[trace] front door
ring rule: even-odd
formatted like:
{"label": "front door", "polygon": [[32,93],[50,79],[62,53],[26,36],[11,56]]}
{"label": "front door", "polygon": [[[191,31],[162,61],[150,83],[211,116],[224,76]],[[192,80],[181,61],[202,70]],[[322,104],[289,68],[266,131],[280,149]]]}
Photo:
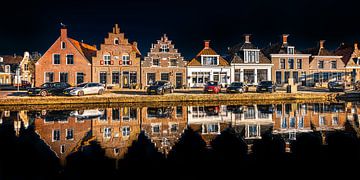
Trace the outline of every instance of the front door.
{"label": "front door", "polygon": [[123,74],[123,79],[122,83],[123,81],[123,86],[121,87],[125,88],[129,88],[130,86],[130,75],[128,71],[124,71]]}
{"label": "front door", "polygon": [[182,88],[183,81],[182,74],[183,73],[176,73],[176,84],[175,85],[177,89]]}

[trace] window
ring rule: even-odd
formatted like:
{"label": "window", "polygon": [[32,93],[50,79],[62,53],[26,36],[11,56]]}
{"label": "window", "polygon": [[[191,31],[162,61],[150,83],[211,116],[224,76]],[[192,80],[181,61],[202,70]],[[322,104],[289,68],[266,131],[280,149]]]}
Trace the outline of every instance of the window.
{"label": "window", "polygon": [[177,118],[181,118],[183,115],[183,111],[182,106],[177,106],[176,109],[176,116]]}
{"label": "window", "polygon": [[46,72],[45,75],[45,83],[48,82],[54,82],[54,73],[52,72]]}
{"label": "window", "polygon": [[60,54],[54,54],[53,57],[53,64],[60,64]]}
{"label": "window", "polygon": [[296,117],[292,117],[291,116],[290,121],[289,125],[290,123],[290,128],[295,128],[296,123],[295,118]]}
{"label": "window", "polygon": [[299,77],[299,72],[295,71],[293,71],[293,78],[295,83],[298,83]]}
{"label": "window", "polygon": [[284,75],[284,79],[285,77],[284,82],[284,83],[288,83],[288,79],[290,78],[290,72],[288,71],[286,71]]}
{"label": "window", "polygon": [[202,133],[206,134],[210,133],[211,134],[217,133],[215,134],[219,133],[219,125],[217,124],[204,124],[202,127]]}
{"label": "window", "polygon": [[241,70],[239,69],[235,69],[235,73],[234,71],[235,75],[234,73],[234,78],[236,82],[240,82],[240,78]]}
{"label": "window", "polygon": [[268,70],[266,69],[258,69],[257,72],[257,81],[259,82],[263,81],[267,81],[268,80],[267,73],[268,75]]}
{"label": "window", "polygon": [[160,125],[158,124],[154,125],[152,127],[152,132],[155,133],[160,133]]}
{"label": "window", "polygon": [[249,125],[248,128],[248,135],[247,133],[248,138],[253,138],[258,137],[258,126],[256,125]]}
{"label": "window", "polygon": [[67,62],[66,60],[67,64],[74,64],[74,56],[72,54],[68,54],[66,57]]}
{"label": "window", "polygon": [[282,118],[281,121],[281,127],[282,129],[286,129],[287,127],[287,122],[286,118]]}
{"label": "window", "polygon": [[53,138],[52,136],[53,141],[60,141],[60,130],[58,129],[54,130],[53,131]]}
{"label": "window", "polygon": [[280,59],[280,69],[285,69],[285,59]]}
{"label": "window", "polygon": [[160,47],[161,52],[169,52],[169,48],[168,44],[161,44],[161,49]]}
{"label": "window", "polygon": [[62,41],[61,44],[61,49],[65,49],[66,47],[66,43]]}
{"label": "window", "polygon": [[61,145],[60,148],[60,152],[61,154],[65,153],[65,145]]}
{"label": "window", "polygon": [[320,69],[324,69],[324,61],[323,60],[319,60],[318,63],[318,68]]}
{"label": "window", "polygon": [[107,109],[103,110],[103,114],[101,114],[101,116],[99,118],[100,121],[107,121],[107,110],[105,110]]}
{"label": "window", "polygon": [[297,59],[297,69],[302,69],[302,59]]}
{"label": "window", "polygon": [[333,61],[331,61],[331,69],[336,69],[337,67],[337,61],[335,60]]}
{"label": "window", "polygon": [[84,81],[84,73],[80,72],[77,72],[76,77],[76,83],[79,84],[83,83]]}
{"label": "window", "polygon": [[104,138],[110,138],[111,137],[112,129],[107,127],[108,128],[104,128]]}
{"label": "window", "polygon": [[147,85],[152,85],[155,81],[156,74],[154,73],[147,73]]}
{"label": "window", "polygon": [[210,72],[192,72],[192,82],[195,84],[199,83],[200,84],[204,83],[208,81],[209,81],[210,77]]}
{"label": "window", "polygon": [[298,121],[298,127],[299,129],[304,128],[304,117],[300,117]]}
{"label": "window", "polygon": [[105,55],[103,56],[104,60],[104,64],[106,65],[110,65],[111,63],[111,56],[109,55]]}
{"label": "window", "polygon": [[129,126],[126,126],[122,127],[122,136],[130,136],[130,127]]}
{"label": "window", "polygon": [[10,73],[10,65],[5,65],[5,73]]}
{"label": "window", "polygon": [[323,81],[323,82],[327,82],[329,79],[329,73],[328,72],[324,72],[322,73]]}
{"label": "window", "polygon": [[290,45],[287,49],[288,54],[294,54],[295,52],[294,47],[290,47]]}
{"label": "window", "polygon": [[170,132],[173,133],[179,132],[178,131],[178,124],[171,124],[170,128]]}
{"label": "window", "polygon": [[71,129],[67,129],[66,132],[66,140],[70,140],[74,139],[74,133],[73,135],[74,132],[73,131],[75,130]]}
{"label": "window", "polygon": [[29,64],[24,64],[24,71],[28,71],[29,70],[28,65]]}
{"label": "window", "polygon": [[218,58],[215,56],[205,56],[201,57],[203,58],[203,65],[218,65]]}
{"label": "window", "polygon": [[100,83],[105,84],[107,83],[107,72],[100,72]]}
{"label": "window", "polygon": [[63,82],[68,83],[68,73],[66,72],[60,72],[60,82]]}
{"label": "window", "polygon": [[114,45],[119,45],[119,39],[118,38],[114,38]]}
{"label": "window", "polygon": [[339,124],[339,120],[337,116],[333,116],[335,117],[332,117],[332,124],[333,126],[337,126]]}
{"label": "window", "polygon": [[130,72],[130,83],[132,84],[137,83],[137,72]]}
{"label": "window", "polygon": [[153,59],[153,61],[152,65],[155,66],[160,66],[160,60],[158,59]]}
{"label": "window", "polygon": [[169,73],[161,73],[161,80],[164,81],[169,81]]}
{"label": "window", "polygon": [[118,71],[113,71],[112,74],[112,84],[119,84],[120,82],[120,72]]}
{"label": "window", "polygon": [[177,59],[170,59],[170,66],[177,66]]}
{"label": "window", "polygon": [[290,59],[292,58],[288,59],[288,68],[290,69],[294,69],[294,59]]}
{"label": "window", "polygon": [[259,61],[259,51],[251,51],[245,50],[244,53],[245,53],[244,60],[245,63],[258,63]]}
{"label": "window", "polygon": [[313,74],[314,78],[314,83],[318,83],[320,81],[319,74],[320,73],[315,73]]}
{"label": "window", "polygon": [[112,111],[112,120],[115,121],[119,121],[120,119],[120,109],[118,108],[113,108]]}
{"label": "window", "polygon": [[123,55],[122,57],[123,65],[130,65],[130,56],[128,55]]}
{"label": "window", "polygon": [[325,126],[326,125],[326,121],[324,116],[320,116],[319,119],[319,125],[321,126]]}

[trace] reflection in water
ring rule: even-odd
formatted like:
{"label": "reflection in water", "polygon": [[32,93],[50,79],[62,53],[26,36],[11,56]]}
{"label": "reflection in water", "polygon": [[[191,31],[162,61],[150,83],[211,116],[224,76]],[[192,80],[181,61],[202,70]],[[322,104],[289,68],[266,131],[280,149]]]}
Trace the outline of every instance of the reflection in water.
{"label": "reflection in water", "polygon": [[[187,146],[193,146],[197,143],[200,150],[202,142],[191,142],[199,136],[203,142],[205,150],[214,148],[214,154],[220,156],[219,152],[224,153],[226,148],[234,149],[230,154],[245,150],[245,155],[261,158],[267,156],[279,157],[272,154],[267,154],[269,149],[262,151],[261,149],[268,146],[269,142],[273,143],[278,142],[279,148],[283,139],[285,144],[284,151],[297,154],[301,151],[295,149],[301,145],[301,141],[297,142],[297,138],[306,139],[301,134],[319,133],[321,138],[320,145],[325,145],[329,143],[326,139],[331,132],[345,131],[350,128],[357,136],[359,131],[359,120],[358,116],[360,109],[358,103],[332,103],[290,104],[255,105],[184,106],[156,107],[144,107],[140,108],[130,107],[104,108],[94,109],[29,111],[25,110],[17,112],[3,111],[0,115],[0,130],[2,138],[12,136],[15,142],[17,137],[21,139],[22,134],[33,133],[35,144],[39,144],[39,149],[47,148],[58,159],[61,166],[65,167],[69,158],[74,162],[74,156],[87,152],[89,148],[98,147],[115,169],[119,169],[119,161],[127,157],[129,149],[136,153],[136,148],[149,143],[165,158],[172,154],[171,159]],[[2,144],[2,148],[7,148],[6,144]],[[186,153],[180,156],[191,156]],[[311,144],[312,140],[305,140]],[[204,153],[203,149],[198,151]],[[182,141],[191,141],[186,143]]]}

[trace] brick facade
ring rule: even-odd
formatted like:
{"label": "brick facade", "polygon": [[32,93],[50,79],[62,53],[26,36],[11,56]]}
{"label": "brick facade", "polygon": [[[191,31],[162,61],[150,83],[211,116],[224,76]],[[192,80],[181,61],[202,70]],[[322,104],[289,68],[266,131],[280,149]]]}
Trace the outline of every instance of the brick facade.
{"label": "brick facade", "polygon": [[100,48],[97,52],[95,57],[93,57],[92,71],[93,77],[93,81],[102,83],[108,86],[123,88],[141,88],[140,75],[140,58],[141,54],[137,47],[137,43],[135,42],[131,43],[125,38],[124,33],[120,33],[120,29],[117,24],[116,24],[112,32],[108,33],[108,36],[104,39],[104,43],[100,44]]}
{"label": "brick facade", "polygon": [[[59,81],[67,82],[73,86],[80,83],[85,82],[91,82],[91,57],[95,55],[96,49],[95,47],[75,40],[68,37],[66,28],[62,27],[61,30],[61,35],[53,44],[35,64],[35,85],[38,86],[46,82],[61,82]],[[73,60],[71,62],[71,55]]]}
{"label": "brick facade", "polygon": [[142,62],[141,69],[141,79],[143,87],[151,85],[152,82],[161,80],[165,80],[169,81],[177,88],[183,88],[186,84],[186,62],[177,49],[174,48],[174,45],[171,40],[169,40],[167,36],[163,35],[160,40],[158,40],[156,44],[152,44],[150,51],[147,55]]}

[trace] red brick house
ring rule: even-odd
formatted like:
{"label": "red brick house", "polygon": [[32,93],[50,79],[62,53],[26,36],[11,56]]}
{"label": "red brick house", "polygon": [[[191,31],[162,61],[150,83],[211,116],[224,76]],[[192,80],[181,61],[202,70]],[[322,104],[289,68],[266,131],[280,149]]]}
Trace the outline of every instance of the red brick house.
{"label": "red brick house", "polygon": [[72,85],[74,85],[85,82],[90,82],[92,77],[91,76],[91,62],[92,56],[96,55],[96,47],[83,43],[68,37],[66,27],[62,27],[60,36],[54,43],[35,64],[35,85],[38,86],[46,82],[66,82]]}

